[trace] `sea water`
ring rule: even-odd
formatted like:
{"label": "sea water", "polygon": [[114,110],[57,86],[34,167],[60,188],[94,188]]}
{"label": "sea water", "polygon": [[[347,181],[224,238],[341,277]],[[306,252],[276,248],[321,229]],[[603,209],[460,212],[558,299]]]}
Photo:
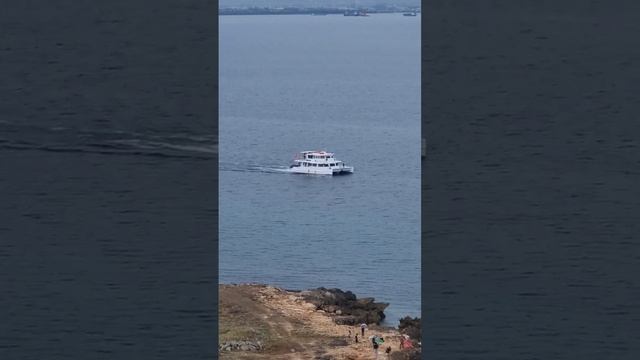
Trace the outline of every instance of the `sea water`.
{"label": "sea water", "polygon": [[[388,322],[394,324],[405,315],[420,317],[420,18],[391,14],[377,14],[367,17],[321,16],[220,16],[220,183],[219,187],[220,283],[259,282],[295,289],[336,287],[391,304],[386,312]],[[335,152],[335,157],[355,167],[355,174],[337,177],[297,175],[283,172],[298,151],[319,149]]]}

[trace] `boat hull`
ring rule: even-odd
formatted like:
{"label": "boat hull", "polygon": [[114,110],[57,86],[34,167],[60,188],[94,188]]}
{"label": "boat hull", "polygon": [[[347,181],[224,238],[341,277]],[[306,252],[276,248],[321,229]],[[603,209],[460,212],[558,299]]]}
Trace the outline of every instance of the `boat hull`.
{"label": "boat hull", "polygon": [[289,172],[296,174],[323,175],[334,175],[332,176],[352,174],[355,168],[348,166],[339,168],[324,168],[294,167],[290,168]]}
{"label": "boat hull", "polygon": [[345,175],[352,174],[354,170],[354,168],[352,167],[342,167],[344,168],[337,169],[333,169],[333,171],[332,175]]}

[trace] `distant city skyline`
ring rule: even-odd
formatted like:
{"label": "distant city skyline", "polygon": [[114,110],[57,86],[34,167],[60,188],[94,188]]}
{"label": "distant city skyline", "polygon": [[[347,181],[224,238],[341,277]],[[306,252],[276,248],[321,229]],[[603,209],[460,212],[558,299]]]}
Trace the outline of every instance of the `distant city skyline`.
{"label": "distant city skyline", "polygon": [[248,7],[312,7],[335,7],[339,8],[346,7],[364,7],[387,6],[410,7],[420,7],[420,0],[219,0],[219,8]]}

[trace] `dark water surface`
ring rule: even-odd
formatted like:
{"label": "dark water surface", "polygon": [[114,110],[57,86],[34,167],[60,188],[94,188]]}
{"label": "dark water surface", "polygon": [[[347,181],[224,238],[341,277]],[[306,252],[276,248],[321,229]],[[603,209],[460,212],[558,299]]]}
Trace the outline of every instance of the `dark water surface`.
{"label": "dark water surface", "polygon": [[640,348],[640,303],[638,225],[640,168],[638,139],[640,98],[640,49],[637,45],[639,7],[635,2],[459,1],[430,1],[424,15],[424,133],[428,140],[428,158],[423,164],[424,197],[423,216],[423,286],[426,357],[434,359],[637,359]]}
{"label": "dark water surface", "polygon": [[16,2],[1,11],[0,56],[0,234],[0,306],[4,312],[0,324],[0,359],[180,359],[211,359],[216,352],[215,325],[216,184],[215,137],[216,26],[215,7],[202,1],[150,2],[145,1],[89,2],[62,1],[53,3],[43,2]]}
{"label": "dark water surface", "polygon": [[[385,313],[394,325],[402,315],[420,315],[420,25],[419,18],[404,17],[400,14],[384,14],[365,18],[336,16],[222,16],[220,23],[220,282],[262,282],[294,289],[337,287],[392,304]],[[297,151],[323,149],[335,152],[337,158],[355,166],[355,174],[342,177],[294,175],[277,171],[287,167]]]}

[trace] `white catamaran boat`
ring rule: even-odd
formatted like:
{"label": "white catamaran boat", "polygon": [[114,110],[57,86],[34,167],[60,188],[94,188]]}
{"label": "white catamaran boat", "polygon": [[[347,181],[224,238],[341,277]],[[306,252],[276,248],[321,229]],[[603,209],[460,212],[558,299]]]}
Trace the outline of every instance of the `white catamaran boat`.
{"label": "white catamaran boat", "polygon": [[293,161],[293,163],[290,167],[290,172],[294,173],[309,174],[332,175],[352,174],[355,168],[351,166],[346,166],[343,162],[334,158],[334,154],[324,151],[302,151]]}

